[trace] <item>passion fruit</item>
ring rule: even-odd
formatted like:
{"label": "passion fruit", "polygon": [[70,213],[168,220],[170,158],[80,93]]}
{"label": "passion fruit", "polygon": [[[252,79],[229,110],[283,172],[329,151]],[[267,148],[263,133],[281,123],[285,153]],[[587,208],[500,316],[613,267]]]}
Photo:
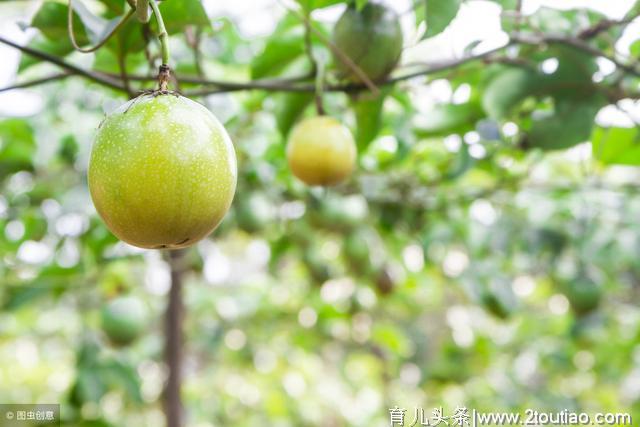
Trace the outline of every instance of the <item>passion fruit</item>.
{"label": "passion fruit", "polygon": [[328,186],[335,185],[346,179],[352,172],[355,166],[356,156],[356,146],[352,135],[348,128],[335,119],[327,116],[319,116],[304,120],[295,126],[291,133],[287,148],[287,159],[291,170],[295,176],[307,184],[313,186],[317,185]]}
{"label": "passion fruit", "polygon": [[[338,50],[347,55],[371,80],[376,81],[384,79],[397,65],[401,56],[403,44],[403,35],[399,17],[393,10],[378,2],[369,2],[359,11],[355,5],[350,5],[339,19],[334,28],[332,40]],[[347,78],[356,82],[361,82],[361,77],[338,56],[334,54],[334,61],[340,73]]]}
{"label": "passion fruit", "polygon": [[237,171],[235,152],[227,132],[214,115],[203,106],[184,97],[171,94],[146,94],[126,103],[105,118],[98,131],[92,150],[88,171],[89,190],[96,209],[111,231],[121,240],[142,248],[165,248],[174,249],[189,246],[202,239],[216,228],[230,207],[236,189]]}
{"label": "passion fruit", "polygon": [[108,303],[103,309],[101,314],[102,328],[105,333],[114,344],[121,345],[126,345],[131,343],[142,334],[147,322],[147,309],[143,302],[137,298],[132,296],[116,297]]}

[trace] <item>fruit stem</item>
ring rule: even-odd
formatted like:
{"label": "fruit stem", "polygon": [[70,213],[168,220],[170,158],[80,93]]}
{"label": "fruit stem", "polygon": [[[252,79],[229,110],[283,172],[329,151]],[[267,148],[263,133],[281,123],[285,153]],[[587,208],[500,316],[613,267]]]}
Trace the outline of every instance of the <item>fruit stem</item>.
{"label": "fruit stem", "polygon": [[158,77],[161,91],[167,91],[168,78],[170,74],[169,61],[170,56],[168,35],[161,13],[157,4],[156,0],[149,0],[149,3],[153,11],[158,27],[159,32],[158,36],[161,46],[162,64],[160,67],[160,72]]}
{"label": "fruit stem", "polygon": [[136,5],[136,12],[139,22],[144,23],[148,23],[150,18],[149,11],[149,0],[137,0]]}
{"label": "fruit stem", "polygon": [[316,63],[316,70],[315,93],[315,103],[318,116],[319,115],[324,115],[325,113],[323,102],[324,82],[325,70],[324,63],[320,61]]}

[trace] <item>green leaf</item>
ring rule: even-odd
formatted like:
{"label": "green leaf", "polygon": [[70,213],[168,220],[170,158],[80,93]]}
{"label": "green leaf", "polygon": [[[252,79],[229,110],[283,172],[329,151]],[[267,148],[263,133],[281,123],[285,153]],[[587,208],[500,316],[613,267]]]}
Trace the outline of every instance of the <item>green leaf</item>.
{"label": "green leaf", "polygon": [[263,51],[253,59],[251,66],[251,73],[253,78],[257,79],[272,76],[276,76],[297,58],[302,55],[305,51],[302,27],[298,27],[289,31],[284,34],[272,36],[267,42]]}
{"label": "green leaf", "polygon": [[[45,52],[60,57],[64,57],[74,50],[67,37],[64,37],[57,40],[50,40],[40,35],[38,35],[29,42],[28,46],[34,49]],[[32,66],[42,62],[42,60],[33,56],[22,53],[18,71],[21,72]]]}
{"label": "green leaf", "polygon": [[[4,299],[2,306],[5,310],[15,310],[38,299],[51,295],[56,296],[61,294],[65,288],[72,284],[77,277],[78,271],[76,268],[65,268],[54,265],[45,267],[36,278],[26,283],[6,287]],[[32,240],[36,238],[41,239],[46,231],[46,220],[40,219],[40,223],[33,223],[39,218],[22,218],[28,231],[25,235],[32,238]],[[39,236],[34,235],[34,228],[40,228],[44,227]]]}
{"label": "green leaf", "polygon": [[546,77],[546,81],[555,94],[563,95],[568,94],[572,95],[579,94],[584,88],[584,84],[592,84],[592,76],[599,69],[593,56],[582,51],[566,46],[557,46],[549,50],[549,55],[558,59],[558,67],[556,71]]}
{"label": "green leaf", "polygon": [[79,404],[78,406],[88,402],[98,402],[108,390],[102,379],[98,370],[96,370],[94,366],[82,366],[78,371],[76,382],[72,389],[72,399]]}
{"label": "green leaf", "polygon": [[516,8],[517,4],[517,0],[492,0],[495,2],[501,5],[504,11],[505,10],[513,10]]}
{"label": "green leaf", "polygon": [[595,158],[606,164],[640,165],[640,131],[637,127],[631,128],[619,128],[621,127],[608,128],[596,127],[593,132],[591,137],[592,145],[592,151]]}
{"label": "green leaf", "polygon": [[[67,15],[68,11],[66,5],[58,2],[46,1],[42,5],[33,18],[30,26],[39,29],[50,41],[58,41],[68,38],[67,21]],[[89,41],[86,33],[83,28],[82,22],[76,13],[74,13],[74,26],[76,30],[76,38],[79,44],[85,44]]]}
{"label": "green leaf", "polygon": [[106,47],[119,56],[125,53],[139,53],[145,55],[143,50],[146,44],[143,34],[143,26],[135,20],[132,19],[123,27],[119,30],[115,37],[108,42]]}
{"label": "green leaf", "polygon": [[426,21],[427,27],[425,37],[432,37],[442,32],[451,22],[456,16],[459,10],[462,0],[427,0],[426,7]]}
{"label": "green leaf", "polygon": [[32,160],[36,150],[36,146],[31,126],[26,121],[19,119],[8,119],[0,123],[0,179],[6,174],[21,170],[33,170],[33,165]]}
{"label": "green leaf", "polygon": [[[234,22],[228,18],[224,17],[218,17],[214,22],[216,30],[215,36],[217,42],[215,46],[215,51],[208,53],[213,56],[214,56],[217,62],[224,64],[230,64],[237,65],[239,61],[236,54],[238,47],[243,45],[246,43],[242,36],[239,32]],[[243,59],[242,63],[248,62],[248,60]]]}
{"label": "green leaf", "polygon": [[590,136],[596,114],[606,102],[599,94],[595,94],[579,102],[572,100],[565,100],[556,103],[553,113],[541,119],[534,120],[526,141],[527,146],[542,148],[546,150],[567,148],[588,140]]}
{"label": "green leaf", "polygon": [[108,11],[108,16],[118,16],[123,14],[125,9],[125,4],[126,0],[100,0],[106,7]]}
{"label": "green leaf", "polygon": [[415,25],[417,26],[421,24],[422,22],[426,21],[426,16],[427,4],[429,0],[421,0],[420,2],[416,2],[415,8],[414,9],[415,21]]}
{"label": "green leaf", "polygon": [[182,33],[187,25],[193,25],[201,27],[210,27],[210,22],[202,4],[199,0],[168,0],[161,3],[159,7],[164,18],[167,31],[170,34]]}
{"label": "green leaf", "polygon": [[36,300],[46,295],[51,291],[51,287],[41,286],[21,286],[7,287],[5,292],[4,301],[2,305],[3,310],[15,310]]}
{"label": "green leaf", "polygon": [[[503,70],[490,81],[483,94],[482,103],[486,112],[494,119],[503,119],[510,116],[514,109],[520,105],[526,98],[533,98],[535,102],[527,113],[534,111],[534,116],[530,128],[526,129],[528,136],[524,142],[525,146],[546,149],[558,149],[570,147],[588,139],[591,133],[594,118],[598,111],[606,102],[596,89],[591,78],[597,67],[593,57],[568,46],[549,48],[539,60],[543,61],[552,58],[558,60],[558,68],[550,74],[544,74],[528,68],[508,68]],[[549,111],[535,111],[537,102],[552,99],[553,108]]]}
{"label": "green leaf", "polygon": [[58,150],[58,154],[67,164],[73,165],[79,150],[79,145],[74,136],[69,134],[63,137],[60,142],[60,146]]}
{"label": "green leaf", "polygon": [[468,144],[462,144],[455,158],[455,159],[446,175],[447,180],[454,180],[464,175],[475,163],[475,159],[470,156]]}
{"label": "green leaf", "polygon": [[368,2],[368,0],[355,0],[355,2],[357,10],[361,10],[365,7]]}
{"label": "green leaf", "polygon": [[378,96],[374,97],[368,93],[351,98],[351,104],[356,117],[357,128],[356,137],[357,147],[360,152],[364,151],[368,146],[377,136],[382,125],[382,115],[385,98],[389,92],[389,88],[384,88]]}
{"label": "green leaf", "polygon": [[631,44],[629,48],[630,54],[630,56],[636,58],[640,57],[640,39],[638,39]]}
{"label": "green leaf", "polygon": [[[79,0],[71,0],[70,4],[73,8],[75,13],[77,13],[81,20],[85,31],[88,35],[92,44],[97,44],[105,38],[108,34],[117,24],[120,20],[120,18],[114,18],[110,20],[107,20],[94,14]],[[74,25],[74,31],[78,32],[79,28]]]}
{"label": "green leaf", "polygon": [[315,94],[309,93],[287,93],[276,96],[276,108],[275,115],[278,128],[283,137],[287,136],[292,126],[303,113],[306,108],[313,100]]}
{"label": "green leaf", "polygon": [[517,105],[528,96],[532,94],[535,88],[541,80],[541,76],[537,73],[531,70],[522,68],[507,68],[492,79],[484,91],[482,99],[482,105],[489,116],[495,119],[501,119],[507,116],[511,109]]}
{"label": "green leaf", "polygon": [[142,403],[143,401],[140,389],[140,380],[135,369],[132,367],[118,360],[111,360],[102,365],[100,371],[105,383],[110,386],[119,386],[123,388],[130,399],[137,403]]}
{"label": "green leaf", "polygon": [[591,77],[598,68],[593,58],[581,51],[567,46],[560,46],[549,49],[539,61],[555,58],[558,62],[558,67],[553,73],[545,74],[525,68],[513,68],[505,70],[492,80],[486,89],[483,98],[483,105],[490,116],[496,119],[506,118],[525,98],[532,97],[538,101],[551,98],[553,107],[551,111],[535,111],[530,127],[526,129],[527,135],[524,145],[530,147],[536,147],[544,149],[560,149],[569,147],[588,140],[595,116],[600,108],[606,103],[604,97],[596,90]]}
{"label": "green leaf", "polygon": [[[104,72],[119,73],[120,69],[118,58],[126,48],[116,44],[108,49],[99,49],[96,53],[93,66],[93,69]],[[132,73],[140,66],[146,63],[146,58],[142,52],[138,52],[134,53],[129,53],[126,58],[126,63],[128,72]]]}
{"label": "green leaf", "polygon": [[315,9],[319,9],[338,4],[343,2],[343,0],[298,0],[298,2],[305,11],[309,12]]}
{"label": "green leaf", "polygon": [[472,103],[458,104],[441,104],[434,106],[432,110],[417,117],[416,130],[421,136],[427,136],[448,135],[452,133],[459,133],[473,129],[474,125],[483,115],[482,109],[476,101]]}

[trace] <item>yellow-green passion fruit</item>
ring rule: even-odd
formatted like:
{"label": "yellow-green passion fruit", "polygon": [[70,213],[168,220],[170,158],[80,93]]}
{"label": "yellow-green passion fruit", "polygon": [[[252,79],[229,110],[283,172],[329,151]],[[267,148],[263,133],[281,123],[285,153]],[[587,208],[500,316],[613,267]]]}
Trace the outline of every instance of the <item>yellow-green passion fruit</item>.
{"label": "yellow-green passion fruit", "polygon": [[123,105],[105,118],[99,129],[92,149],[88,171],[88,182],[93,203],[110,230],[120,239],[137,247],[158,249],[163,248],[175,249],[189,246],[204,238],[216,228],[228,210],[234,197],[237,179],[236,157],[230,137],[215,116],[203,106],[182,96],[156,93],[141,96]]}

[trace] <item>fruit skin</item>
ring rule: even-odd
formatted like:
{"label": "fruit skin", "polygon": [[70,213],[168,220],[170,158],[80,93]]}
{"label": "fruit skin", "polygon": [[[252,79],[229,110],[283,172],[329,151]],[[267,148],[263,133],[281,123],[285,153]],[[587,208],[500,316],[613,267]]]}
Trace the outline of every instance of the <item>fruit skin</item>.
{"label": "fruit skin", "polygon": [[356,146],[350,130],[333,118],[325,116],[319,116],[306,119],[296,125],[290,135],[287,147],[287,159],[291,170],[295,176],[309,185],[320,185],[329,186],[338,184],[349,176],[354,169],[356,158]]}
{"label": "fruit skin", "polygon": [[146,307],[140,299],[130,296],[118,297],[110,301],[102,310],[101,315],[102,328],[112,342],[119,345],[125,345],[129,344],[142,334],[146,325],[147,313]]}
{"label": "fruit skin", "polygon": [[166,248],[173,249],[190,246],[212,232],[221,221],[231,205],[237,183],[237,166],[234,148],[225,129],[205,107],[184,97],[169,94],[165,95],[143,95],[123,105],[105,119],[98,131],[92,150],[88,171],[89,188],[96,209],[111,231],[123,241],[142,248]]}
{"label": "fruit skin", "polygon": [[[338,49],[346,54],[373,81],[384,79],[398,64],[402,52],[403,40],[402,30],[398,15],[392,10],[381,4],[369,2],[359,11],[353,6],[348,7],[336,23],[333,33],[333,42]],[[334,55],[334,60],[340,72],[353,81],[359,82],[362,80],[339,58]]]}

